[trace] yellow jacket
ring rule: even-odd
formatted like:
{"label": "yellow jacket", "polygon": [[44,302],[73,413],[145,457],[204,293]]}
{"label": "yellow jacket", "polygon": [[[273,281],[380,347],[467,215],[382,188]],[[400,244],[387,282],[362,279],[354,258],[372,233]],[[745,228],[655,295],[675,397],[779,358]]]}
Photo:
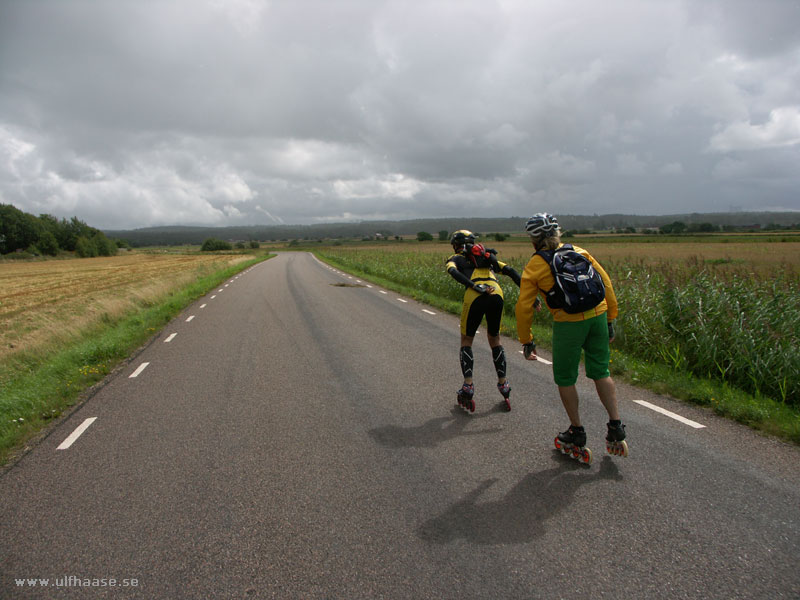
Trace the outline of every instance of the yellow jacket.
{"label": "yellow jacket", "polygon": [[[556,284],[549,265],[542,256],[533,255],[527,264],[521,277],[519,296],[515,309],[519,342],[525,344],[532,341],[531,328],[534,310],[533,305],[536,298],[539,293],[543,295]],[[593,318],[606,312],[609,321],[616,319],[618,315],[618,305],[611,281],[607,273],[597,261],[585,250],[573,245],[574,250],[589,259],[596,271],[601,275],[606,291],[605,299],[597,306],[583,313],[570,314],[561,309],[549,309],[555,321],[562,322],[575,322]]]}

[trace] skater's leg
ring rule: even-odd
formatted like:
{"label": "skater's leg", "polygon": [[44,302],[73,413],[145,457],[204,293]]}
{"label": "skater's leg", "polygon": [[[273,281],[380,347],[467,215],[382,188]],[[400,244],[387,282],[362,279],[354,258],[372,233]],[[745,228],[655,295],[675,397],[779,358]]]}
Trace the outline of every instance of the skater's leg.
{"label": "skater's leg", "polygon": [[570,386],[558,386],[559,394],[563,405],[566,411],[571,424],[576,427],[581,427],[581,423],[579,413],[579,399],[576,386],[572,385]]}
{"label": "skater's leg", "polygon": [[498,379],[498,385],[501,386],[506,383],[506,371],[507,367],[505,354],[500,337],[500,327],[504,304],[502,296],[498,294],[494,294],[489,299],[486,310],[487,338],[489,345],[492,350],[492,356]]}
{"label": "skater's leg", "polygon": [[595,384],[598,395],[601,401],[608,413],[610,421],[617,421],[620,419],[617,402],[615,385],[613,380],[610,376],[605,378],[595,380]]}
{"label": "skater's leg", "polygon": [[461,369],[465,384],[472,384],[473,382],[474,354],[473,356],[472,345],[474,340],[474,336],[469,336],[462,334],[461,338],[460,359]]}
{"label": "skater's leg", "polygon": [[494,336],[488,335],[488,340],[492,353],[493,361],[496,371],[498,379],[498,384],[503,384],[506,380],[506,376],[507,364],[504,349],[502,345],[500,336]]}

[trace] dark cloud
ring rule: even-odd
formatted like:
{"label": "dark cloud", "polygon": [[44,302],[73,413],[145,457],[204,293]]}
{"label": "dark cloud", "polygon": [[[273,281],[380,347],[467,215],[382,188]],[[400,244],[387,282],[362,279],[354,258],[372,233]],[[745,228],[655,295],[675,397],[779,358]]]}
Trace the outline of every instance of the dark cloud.
{"label": "dark cloud", "polygon": [[800,3],[789,1],[630,2],[530,3],[522,0],[403,2],[398,0],[298,1],[234,0],[129,0],[101,3],[84,0],[0,0],[0,201],[37,213],[77,216],[99,227],[120,228],[166,224],[308,223],[321,221],[458,215],[510,216],[544,209],[564,213],[624,212],[661,214],[679,211],[727,210],[731,206],[800,210],[796,170],[800,149]]}

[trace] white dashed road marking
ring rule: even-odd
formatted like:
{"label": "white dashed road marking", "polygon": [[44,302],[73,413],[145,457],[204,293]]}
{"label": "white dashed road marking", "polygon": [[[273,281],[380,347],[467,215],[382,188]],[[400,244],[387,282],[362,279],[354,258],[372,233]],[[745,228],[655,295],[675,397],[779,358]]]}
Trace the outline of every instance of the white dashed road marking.
{"label": "white dashed road marking", "polygon": [[164,343],[168,343],[172,341],[177,335],[177,333],[173,333],[167,337],[164,341]]}
{"label": "white dashed road marking", "polygon": [[91,417],[93,418],[88,418],[79,426],[63,441],[61,445],[58,446],[57,450],[65,450],[69,448],[85,431],[98,417]]}
{"label": "white dashed road marking", "polygon": [[147,367],[150,363],[148,362],[144,362],[128,377],[131,378],[135,378],[139,376]]}
{"label": "white dashed road marking", "polygon": [[[548,365],[552,365],[553,363],[537,355],[536,361],[539,362],[541,362]],[[524,354],[524,352],[520,350],[519,352],[520,354]]]}
{"label": "white dashed road marking", "polygon": [[635,400],[634,402],[640,405],[690,426],[696,429],[705,428],[706,426],[681,416],[677,414],[645,401]]}

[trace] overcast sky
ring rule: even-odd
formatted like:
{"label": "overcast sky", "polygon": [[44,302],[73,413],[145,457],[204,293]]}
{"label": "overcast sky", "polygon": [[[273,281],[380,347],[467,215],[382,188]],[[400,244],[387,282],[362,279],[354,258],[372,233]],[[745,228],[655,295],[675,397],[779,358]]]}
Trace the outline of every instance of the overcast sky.
{"label": "overcast sky", "polygon": [[665,214],[743,210],[800,210],[800,1],[796,0],[396,0],[0,0],[0,201],[31,213],[75,217],[102,229],[171,225],[289,224],[449,216],[525,216],[541,211],[563,214]]}

